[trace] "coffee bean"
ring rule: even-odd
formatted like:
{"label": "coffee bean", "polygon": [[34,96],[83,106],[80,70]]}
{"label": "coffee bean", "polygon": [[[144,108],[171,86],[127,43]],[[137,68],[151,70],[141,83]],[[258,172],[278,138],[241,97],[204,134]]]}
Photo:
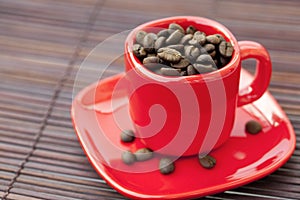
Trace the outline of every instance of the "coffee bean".
{"label": "coffee bean", "polygon": [[[145,67],[149,70],[157,74],[162,75],[160,71],[161,68],[164,67],[169,67],[169,66],[164,64],[158,63],[147,63],[149,64],[144,64]],[[161,63],[161,60],[160,61]]]}
{"label": "coffee bean", "polygon": [[199,155],[199,161],[202,166],[203,167],[208,169],[213,168],[216,164],[216,159],[213,157],[209,155],[207,155],[203,157],[201,156],[203,155]]}
{"label": "coffee bean", "polygon": [[233,52],[233,47],[230,42],[222,41],[219,46],[219,51],[222,56],[227,57],[231,57]]}
{"label": "coffee bean", "polygon": [[155,56],[150,56],[152,57],[147,57],[143,59],[143,64],[158,63],[160,62],[160,59],[159,58]]}
{"label": "coffee bean", "polygon": [[187,68],[187,75],[193,75],[198,74],[198,73],[193,66],[194,65],[189,65]]}
{"label": "coffee bean", "polygon": [[134,44],[133,47],[133,52],[135,55],[139,53],[138,52],[142,46],[139,44]]}
{"label": "coffee bean", "polygon": [[144,31],[138,31],[136,34],[136,42],[142,45],[143,45],[143,41],[145,36],[146,36],[147,33]]}
{"label": "coffee bean", "polygon": [[194,33],[193,40],[195,40],[201,45],[203,45],[206,41],[206,34],[203,32],[197,31]]}
{"label": "coffee bean", "polygon": [[169,33],[168,29],[164,29],[160,31],[157,33],[158,38],[159,37],[167,37],[165,38],[169,37],[170,33]]}
{"label": "coffee bean", "polygon": [[146,55],[148,56],[146,57],[156,57],[156,53],[150,53]]}
{"label": "coffee bean", "polygon": [[143,45],[145,49],[148,53],[151,53],[155,51],[154,45],[157,38],[157,35],[153,33],[147,33],[144,38],[143,41]]}
{"label": "coffee bean", "polygon": [[169,29],[174,30],[179,30],[183,35],[185,33],[184,29],[178,24],[174,23],[170,23],[172,24],[169,24]]}
{"label": "coffee bean", "polygon": [[176,63],[180,61],[181,57],[181,53],[178,51],[174,49],[168,48],[160,48],[157,52],[158,57],[165,61],[172,63]]}
{"label": "coffee bean", "polygon": [[165,174],[169,174],[171,173],[175,170],[175,166],[173,161],[169,158],[163,158],[161,159],[160,160],[159,165],[159,169],[161,173],[167,175]]}
{"label": "coffee bean", "polygon": [[159,38],[155,41],[154,45],[154,48],[157,50],[163,47],[164,46],[165,46],[166,37],[160,36],[162,37],[157,37]]}
{"label": "coffee bean", "polygon": [[188,44],[189,41],[192,40],[193,36],[192,34],[186,34],[188,35],[184,35],[181,39],[180,43],[184,45]]}
{"label": "coffee bean", "polygon": [[136,157],[135,156],[132,152],[128,151],[124,151],[122,154],[121,159],[122,157],[122,161],[126,164],[130,165],[134,163],[136,161]]}
{"label": "coffee bean", "polygon": [[190,63],[190,61],[188,59],[184,58],[183,58],[177,63],[173,63],[170,65],[174,68],[179,69],[186,68]]}
{"label": "coffee bean", "polygon": [[121,133],[121,141],[124,142],[130,142],[134,141],[135,137],[135,135],[133,131],[131,130],[123,130]]}
{"label": "coffee bean", "polygon": [[182,76],[187,76],[187,71],[183,70],[185,71],[181,71],[180,74]]}
{"label": "coffee bean", "polygon": [[199,58],[200,53],[201,55],[201,50],[199,48],[193,47],[195,48],[192,48],[190,56],[191,60],[195,60],[198,56]]}
{"label": "coffee bean", "polygon": [[145,161],[151,159],[153,156],[153,151],[149,150],[151,149],[145,148],[140,148],[142,149],[138,149],[134,154],[136,158],[137,161]]}
{"label": "coffee bean", "polygon": [[184,47],[184,54],[189,60],[190,58],[189,57],[191,54],[193,48],[195,48],[195,47],[191,45],[187,45],[185,46]]}
{"label": "coffee bean", "polygon": [[184,45],[182,44],[177,44],[175,45],[170,45],[166,47],[169,48],[174,49],[180,52],[183,52],[184,48]]}
{"label": "coffee bean", "polygon": [[220,34],[213,34],[216,36],[220,39],[220,42],[225,41],[224,37]]}
{"label": "coffee bean", "polygon": [[166,44],[169,45],[178,44],[183,36],[183,34],[179,31],[181,30],[177,30],[173,32],[166,40]]}
{"label": "coffee bean", "polygon": [[254,120],[251,120],[247,122],[245,127],[246,131],[247,132],[251,134],[256,134],[262,131],[262,127],[260,123]]}
{"label": "coffee bean", "polygon": [[160,73],[163,75],[168,76],[181,76],[180,72],[182,71],[179,69],[177,69],[164,67],[160,69]]}
{"label": "coffee bean", "polygon": [[188,45],[190,45],[194,46],[198,48],[201,47],[200,43],[196,40],[194,39],[192,39],[188,41]]}
{"label": "coffee bean", "polygon": [[133,53],[137,58],[142,59],[147,56],[147,52],[145,51],[144,47],[143,47],[139,44],[134,44],[133,47]]}
{"label": "coffee bean", "polygon": [[192,34],[192,35],[198,30],[193,26],[191,25],[187,27],[186,32],[188,34]]}
{"label": "coffee bean", "polygon": [[224,67],[225,65],[229,63],[230,59],[231,58],[228,58],[220,57],[220,61],[221,65],[220,67]]}
{"label": "coffee bean", "polygon": [[219,65],[219,61],[216,59],[214,59],[215,66],[218,66]]}
{"label": "coffee bean", "polygon": [[215,50],[215,46],[212,44],[206,44],[203,46],[206,52],[209,53],[213,52]]}
{"label": "coffee bean", "polygon": [[184,48],[184,56],[185,54],[186,58],[190,60],[190,62],[191,62],[195,61],[200,54],[200,52],[199,48],[196,47],[191,45],[186,45]]}
{"label": "coffee bean", "polygon": [[206,41],[209,43],[216,45],[220,43],[221,42],[221,38],[219,37],[217,37],[219,36],[215,34],[213,35],[206,36]]}
{"label": "coffee bean", "polygon": [[194,67],[200,74],[212,72],[218,70],[212,66],[214,65],[208,64],[205,65],[205,64],[194,63],[193,65]]}
{"label": "coffee bean", "polygon": [[216,56],[216,51],[212,51],[212,52],[208,54],[214,59]]}
{"label": "coffee bean", "polygon": [[214,65],[214,62],[210,55],[206,54],[203,54],[199,56],[196,60],[197,63],[208,65],[208,64],[213,65]]}

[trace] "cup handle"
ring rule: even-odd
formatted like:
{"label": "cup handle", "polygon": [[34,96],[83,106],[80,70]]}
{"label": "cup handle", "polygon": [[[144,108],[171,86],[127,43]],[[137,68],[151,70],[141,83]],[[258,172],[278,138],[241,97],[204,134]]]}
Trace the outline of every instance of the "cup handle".
{"label": "cup handle", "polygon": [[241,60],[252,58],[256,59],[257,62],[256,67],[256,71],[254,79],[250,85],[243,89],[239,91],[238,101],[236,105],[241,106],[248,104],[260,98],[264,93],[267,89],[270,82],[271,75],[272,71],[272,67],[270,58],[269,54],[265,48],[260,44],[255,42],[249,41],[242,41],[238,42],[240,50]]}

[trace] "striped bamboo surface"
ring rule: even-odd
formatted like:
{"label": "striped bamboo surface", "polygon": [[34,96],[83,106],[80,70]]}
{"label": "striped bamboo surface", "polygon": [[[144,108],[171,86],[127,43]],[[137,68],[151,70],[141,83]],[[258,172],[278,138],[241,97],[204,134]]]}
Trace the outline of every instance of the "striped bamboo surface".
{"label": "striped bamboo surface", "polygon": [[[298,144],[292,157],[284,166],[265,178],[242,187],[204,198],[206,199],[300,199],[300,55],[300,1],[294,0],[283,1],[259,0],[244,1],[234,0],[221,1],[211,0],[164,1],[100,0],[0,0],[0,199],[18,200],[41,199],[121,199],[125,198],[105,183],[92,168],[82,150],[73,129],[69,112],[72,99],[73,87],[76,91],[98,79],[96,71],[104,60],[114,52],[114,45],[108,51],[93,58],[93,62],[75,80],[79,67],[83,60],[96,45],[112,35],[132,28],[144,22],[162,17],[180,15],[191,15],[207,17],[219,21],[228,27],[239,40],[252,40],[262,43],[270,52],[274,71],[269,89],[287,113],[295,129]],[[114,61],[114,66],[107,72],[107,76],[123,71],[122,59]],[[251,62],[245,62],[245,66],[251,71]]]}

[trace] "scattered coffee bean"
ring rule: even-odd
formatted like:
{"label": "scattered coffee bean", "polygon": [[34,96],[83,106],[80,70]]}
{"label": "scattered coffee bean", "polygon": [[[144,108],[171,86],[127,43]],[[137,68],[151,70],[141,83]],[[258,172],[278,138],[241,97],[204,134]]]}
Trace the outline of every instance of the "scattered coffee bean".
{"label": "scattered coffee bean", "polygon": [[170,65],[174,68],[179,69],[186,68],[190,63],[188,59],[184,58],[183,58],[177,63],[173,63]]}
{"label": "scattered coffee bean", "polygon": [[128,151],[125,151],[123,152],[121,157],[123,162],[128,165],[131,165],[132,164],[136,161],[136,157],[135,156],[132,152]]}
{"label": "scattered coffee bean", "polygon": [[181,76],[181,70],[179,69],[170,68],[166,67],[162,67],[160,70],[160,74],[162,75],[169,76]]}
{"label": "scattered coffee bean", "polygon": [[193,36],[192,34],[186,34],[188,35],[184,35],[181,39],[180,43],[184,45],[188,44],[189,41],[192,40]]}
{"label": "scattered coffee bean", "polygon": [[187,27],[186,32],[188,34],[192,34],[192,35],[198,30],[193,26],[191,25]]}
{"label": "scattered coffee bean", "polygon": [[133,45],[133,54],[151,71],[160,75],[173,76],[184,76],[208,73],[220,69],[230,62],[234,49],[231,43],[226,41],[221,34],[217,34],[207,35],[191,25],[187,27],[185,31],[181,25],[176,23],[171,23],[167,29],[160,30],[157,34],[149,32],[141,31],[137,32],[136,37],[136,44]]}
{"label": "scattered coffee bean", "polygon": [[131,130],[123,130],[121,133],[121,141],[126,142],[131,142],[135,139],[135,135],[133,131]]}
{"label": "scattered coffee bean", "polygon": [[179,30],[183,35],[185,31],[184,30],[180,25],[175,23],[171,23],[170,25],[169,23],[169,29],[174,30]]}
{"label": "scattered coffee bean", "polygon": [[145,161],[151,159],[153,157],[153,153],[150,149],[146,148],[140,148],[142,149],[138,149],[134,154],[136,158],[137,161]]}
{"label": "scattered coffee bean", "polygon": [[160,48],[157,52],[158,57],[165,61],[172,63],[175,63],[180,61],[181,57],[181,53],[178,51],[174,49],[168,48]]}
{"label": "scattered coffee bean", "polygon": [[159,36],[157,40],[156,40],[154,44],[154,48],[157,50],[165,46],[166,37],[161,36],[160,38]]}
{"label": "scattered coffee bean", "polygon": [[262,131],[262,127],[260,123],[254,120],[251,120],[247,122],[245,127],[246,131],[247,132],[251,134],[256,134]]}
{"label": "scattered coffee bean", "polygon": [[148,34],[144,31],[138,31],[136,35],[136,42],[142,45],[143,45],[143,43],[144,37]]}
{"label": "scattered coffee bean", "polygon": [[199,155],[199,161],[201,165],[205,168],[209,169],[214,167],[216,164],[216,159],[213,157],[209,155],[207,155],[203,157],[201,156],[203,155]]}
{"label": "scattered coffee bean", "polygon": [[219,51],[222,56],[227,57],[231,57],[233,52],[233,47],[230,42],[222,41],[219,46]]}
{"label": "scattered coffee bean", "polygon": [[183,36],[183,34],[179,31],[181,30],[177,30],[173,32],[166,40],[166,44],[169,45],[178,44]]}
{"label": "scattered coffee bean", "polygon": [[189,65],[187,68],[187,75],[193,75],[198,74],[194,67],[192,66],[194,65]]}
{"label": "scattered coffee bean", "polygon": [[169,174],[171,173],[175,170],[175,166],[171,159],[169,158],[163,158],[161,159],[160,160],[159,165],[159,169],[161,173],[167,175],[165,174]]}

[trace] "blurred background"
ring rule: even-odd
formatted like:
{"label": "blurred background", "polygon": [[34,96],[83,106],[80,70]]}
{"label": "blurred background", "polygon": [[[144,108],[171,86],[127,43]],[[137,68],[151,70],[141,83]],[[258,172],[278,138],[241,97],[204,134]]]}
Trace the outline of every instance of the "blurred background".
{"label": "blurred background", "polygon": [[[117,48],[124,48],[122,38],[118,46],[112,46],[97,56],[93,57],[93,62],[88,64],[79,76],[76,76],[82,62],[94,47],[113,35],[133,28],[145,22],[164,17],[180,15],[193,15],[213,19],[225,25],[240,40],[250,40],[259,42],[267,48],[271,56],[273,67],[273,75],[269,89],[287,113],[292,122],[299,140],[300,136],[300,55],[300,0],[247,0],[243,1],[235,0],[163,0],[144,1],[128,0],[0,0],[0,199],[120,199],[124,198],[104,182],[96,173],[88,162],[76,138],[69,115],[74,86],[76,91],[98,79],[98,73],[104,60],[113,55]],[[299,143],[296,150],[289,162],[268,177],[240,188],[205,198],[215,199],[300,199],[300,158]],[[109,76],[123,71],[122,56],[112,64],[104,76]],[[243,63],[249,71],[254,71],[254,61],[247,61]]]}

